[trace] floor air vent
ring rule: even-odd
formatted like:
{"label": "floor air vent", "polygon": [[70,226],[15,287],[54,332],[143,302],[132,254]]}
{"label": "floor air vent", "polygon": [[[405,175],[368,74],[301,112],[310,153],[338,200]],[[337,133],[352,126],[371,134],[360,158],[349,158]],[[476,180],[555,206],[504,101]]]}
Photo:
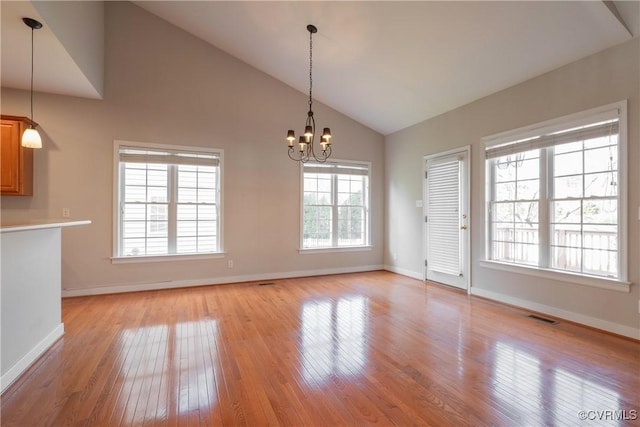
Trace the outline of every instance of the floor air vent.
{"label": "floor air vent", "polygon": [[550,319],[536,315],[532,314],[530,314],[526,317],[542,322],[552,325],[558,324],[559,322],[555,320]]}
{"label": "floor air vent", "polygon": [[275,285],[275,282],[267,282],[263,283],[259,283],[259,286],[266,286]]}

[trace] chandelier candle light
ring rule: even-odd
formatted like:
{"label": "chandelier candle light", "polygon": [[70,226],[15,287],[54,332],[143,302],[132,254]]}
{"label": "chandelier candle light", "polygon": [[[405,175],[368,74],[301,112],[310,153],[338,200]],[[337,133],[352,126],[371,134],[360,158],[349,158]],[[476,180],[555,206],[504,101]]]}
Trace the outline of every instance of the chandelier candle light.
{"label": "chandelier candle light", "polygon": [[317,32],[317,28],[311,24],[306,26],[310,34],[309,39],[309,107],[303,135],[299,137],[297,150],[294,144],[296,138],[294,130],[288,130],[287,136],[288,146],[288,154],[291,159],[297,161],[304,163],[312,159],[318,162],[324,162],[331,156],[331,133],[328,127],[324,128],[320,141],[320,146],[322,150],[322,154],[318,157],[314,151],[315,127],[315,121],[312,109],[312,35]]}
{"label": "chandelier candle light", "polygon": [[33,116],[33,74],[34,52],[34,30],[42,28],[42,24],[38,21],[31,18],[26,17],[22,20],[27,26],[31,28],[31,69],[30,92],[30,104],[31,112],[29,128],[25,130],[22,136],[21,143],[22,146],[28,148],[42,148],[42,143],[41,138],[38,132],[34,127]]}

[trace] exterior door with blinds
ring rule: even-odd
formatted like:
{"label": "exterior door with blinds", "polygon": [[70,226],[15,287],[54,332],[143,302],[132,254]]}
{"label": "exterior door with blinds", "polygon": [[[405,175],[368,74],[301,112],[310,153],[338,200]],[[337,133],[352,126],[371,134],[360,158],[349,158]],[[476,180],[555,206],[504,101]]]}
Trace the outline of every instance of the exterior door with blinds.
{"label": "exterior door with blinds", "polygon": [[469,202],[468,197],[469,191],[469,147],[460,151],[444,153],[425,158],[425,203],[424,207],[425,219],[425,279],[465,289],[469,288]]}

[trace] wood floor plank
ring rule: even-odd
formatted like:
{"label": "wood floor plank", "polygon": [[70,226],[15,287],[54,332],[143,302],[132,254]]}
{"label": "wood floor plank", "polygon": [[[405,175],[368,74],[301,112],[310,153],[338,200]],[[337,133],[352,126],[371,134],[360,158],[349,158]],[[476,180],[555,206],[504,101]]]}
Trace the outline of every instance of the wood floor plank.
{"label": "wood floor plank", "polygon": [[[67,299],[63,300],[64,337],[53,346],[1,397],[0,423],[3,427],[80,426],[338,426],[364,425],[499,426],[544,425],[612,426],[633,425],[640,412],[640,343],[565,322],[551,326],[528,318],[525,311],[465,294],[455,289],[386,272],[371,272],[318,277],[279,280],[269,286],[247,283]],[[591,419],[581,420],[579,411],[590,411]]]}

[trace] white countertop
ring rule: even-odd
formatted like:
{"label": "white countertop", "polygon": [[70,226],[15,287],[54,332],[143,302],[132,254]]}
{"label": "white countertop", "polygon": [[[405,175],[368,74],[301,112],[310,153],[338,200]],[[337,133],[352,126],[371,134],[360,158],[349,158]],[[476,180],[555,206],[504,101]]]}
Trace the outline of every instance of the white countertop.
{"label": "white countertop", "polygon": [[35,220],[31,221],[26,221],[0,224],[0,232],[3,233],[23,231],[42,229],[51,228],[84,225],[91,224],[91,220],[74,220],[76,221],[68,220]]}

